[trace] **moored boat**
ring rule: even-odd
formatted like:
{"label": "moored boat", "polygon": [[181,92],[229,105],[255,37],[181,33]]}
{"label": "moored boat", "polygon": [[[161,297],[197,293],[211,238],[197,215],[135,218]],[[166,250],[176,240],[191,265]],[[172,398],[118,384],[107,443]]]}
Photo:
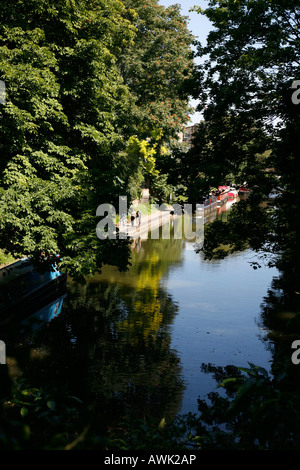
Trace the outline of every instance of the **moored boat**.
{"label": "moored boat", "polygon": [[27,315],[41,308],[52,300],[58,297],[66,288],[67,274],[61,272],[56,264],[51,264],[50,269],[45,269],[40,272],[36,269],[29,259],[24,258],[0,269],[0,322],[5,323],[13,318],[23,318]]}
{"label": "moored boat", "polygon": [[235,198],[238,196],[238,192],[236,188],[234,187],[229,186],[225,185],[221,185],[223,186],[218,186],[218,199],[221,200],[225,197],[231,198]]}
{"label": "moored boat", "polygon": [[238,197],[238,192],[235,188],[231,188],[227,191],[229,192],[227,193],[229,198],[234,198]]}
{"label": "moored boat", "polygon": [[244,185],[240,187],[238,192],[240,196],[241,195],[248,195],[250,191],[250,189],[245,185]]}
{"label": "moored boat", "polygon": [[218,188],[217,197],[218,201],[222,201],[223,199],[228,198],[228,195],[229,187],[225,185],[221,185],[223,186],[218,186]]}

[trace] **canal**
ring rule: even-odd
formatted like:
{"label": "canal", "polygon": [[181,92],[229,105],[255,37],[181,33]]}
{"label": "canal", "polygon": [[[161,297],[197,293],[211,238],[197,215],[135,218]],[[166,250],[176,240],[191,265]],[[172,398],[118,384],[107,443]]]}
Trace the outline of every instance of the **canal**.
{"label": "canal", "polygon": [[51,384],[70,393],[97,410],[104,410],[113,419],[128,414],[137,418],[150,414],[158,419],[197,411],[197,400],[216,390],[217,383],[207,371],[208,364],[216,367],[230,365],[247,367],[249,362],[270,369],[272,357],[265,331],[260,322],[261,306],[277,270],[266,267],[254,270],[249,262],[255,261],[255,254],[249,250],[229,255],[225,260],[209,261],[204,259],[202,253],[196,253],[191,242],[172,238],[168,239],[136,239],[132,247],[132,265],[127,273],[121,273],[112,267],[107,267],[86,284],[78,285],[69,280],[66,294],[23,323],[20,331],[7,343],[7,363],[11,377],[23,376],[34,386],[39,387]]}

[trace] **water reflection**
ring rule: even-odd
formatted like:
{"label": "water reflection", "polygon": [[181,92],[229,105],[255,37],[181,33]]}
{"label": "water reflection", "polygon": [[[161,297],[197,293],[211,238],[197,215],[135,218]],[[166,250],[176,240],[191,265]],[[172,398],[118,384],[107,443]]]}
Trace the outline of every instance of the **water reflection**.
{"label": "water reflection", "polygon": [[[23,374],[35,387],[48,386],[58,387],[82,399],[91,409],[105,414],[108,420],[129,414],[136,417],[153,416],[158,418],[171,417],[180,412],[197,411],[197,396],[204,395],[215,386],[201,374],[201,364],[210,362],[219,365],[236,364],[242,366],[249,360],[261,364],[261,358],[267,362],[270,356],[259,342],[255,315],[272,276],[270,271],[254,272],[248,262],[249,253],[231,255],[227,260],[212,262],[206,261],[193,251],[193,242],[174,238],[177,225],[170,227],[171,239],[134,240],[132,247],[132,265],[127,273],[121,273],[113,267],[107,266],[86,285],[78,285],[69,280],[67,295],[29,319],[22,327],[23,331],[37,319],[39,327],[22,337],[15,336],[6,344],[11,376]],[[224,208],[217,213],[210,215],[211,219],[227,216]]]}
{"label": "water reflection", "polygon": [[[18,335],[13,336],[7,343],[8,363],[11,375],[17,376],[23,374],[35,386],[58,386],[62,390],[66,390],[82,399],[88,406],[118,418],[129,411],[131,415],[141,417],[147,416],[168,417],[173,416],[180,411],[181,402],[184,384],[182,379],[180,358],[171,347],[170,327],[177,312],[177,305],[161,284],[162,277],[166,275],[171,266],[181,262],[181,240],[149,240],[141,245],[137,240],[132,253],[132,266],[128,273],[120,273],[110,266],[84,286],[69,282],[67,296],[37,312],[24,323]],[[30,334],[27,328],[34,324]]]}
{"label": "water reflection", "polygon": [[284,367],[286,374],[290,368],[290,373],[293,378],[299,380],[299,368],[294,366],[291,359],[292,353],[291,347],[294,340],[299,340],[300,331],[299,294],[300,270],[295,259],[295,264],[291,263],[286,267],[283,261],[283,267],[273,279],[262,304],[262,311],[259,325],[265,333],[264,340],[268,349],[272,352],[273,358],[272,371],[275,375],[279,372],[281,374]]}
{"label": "water reflection", "polygon": [[[142,416],[149,414],[155,416],[174,416],[180,409],[183,386],[180,361],[176,351],[170,349],[170,327],[177,312],[177,306],[161,284],[162,279],[167,273],[171,266],[181,262],[181,240],[155,240],[143,242],[136,240],[132,255],[132,266],[128,273],[122,274],[111,267],[106,267],[101,274],[95,277],[90,284],[91,287],[107,291],[111,285],[115,285],[114,298],[106,296],[110,310],[112,304],[116,306],[120,312],[112,326],[114,334],[105,344],[106,357],[102,362],[102,367],[111,371],[106,382],[105,395],[112,397],[112,390],[117,394],[125,407],[135,414]],[[98,385],[93,390],[100,391]]]}
{"label": "water reflection", "polygon": [[[167,273],[171,266],[178,264],[182,261],[182,241],[173,239],[167,240],[149,240],[145,243],[140,240],[135,240],[133,247],[132,258],[132,265],[127,273],[120,273],[112,267],[106,266],[100,275],[95,276],[91,284],[105,283],[109,284],[113,283],[119,285],[123,308],[126,313],[118,323],[118,330],[127,336],[128,341],[132,344],[139,344],[141,340],[147,344],[151,337],[154,341],[162,324],[166,322],[166,319],[171,320],[168,316],[167,302],[171,300],[162,288],[161,283],[162,279]],[[174,306],[174,315],[176,309]]]}
{"label": "water reflection", "polygon": [[20,330],[19,330],[21,334],[28,333],[28,331],[32,332],[38,330],[42,326],[49,323],[61,314],[62,307],[66,294],[64,294],[58,298],[43,307],[31,315],[30,315],[23,320],[20,325]]}

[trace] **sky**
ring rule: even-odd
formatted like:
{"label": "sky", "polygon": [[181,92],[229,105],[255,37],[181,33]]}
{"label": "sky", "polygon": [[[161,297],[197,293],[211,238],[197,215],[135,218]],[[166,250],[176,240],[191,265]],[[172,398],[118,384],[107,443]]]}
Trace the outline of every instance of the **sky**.
{"label": "sky", "polygon": [[[183,16],[189,17],[189,24],[188,22],[189,29],[196,38],[201,44],[205,44],[207,35],[212,28],[210,23],[204,16],[194,12],[188,11],[195,5],[199,6],[203,8],[207,7],[208,2],[204,0],[159,0],[159,4],[163,6],[167,7],[174,4],[179,4],[181,7],[181,12]],[[201,119],[201,115],[198,113],[194,113],[191,117],[191,122],[188,124],[193,124],[199,122]],[[191,100],[191,106],[196,107],[198,101],[194,100]]]}
{"label": "sky", "polygon": [[207,8],[208,2],[204,0],[158,0],[159,4],[167,7],[171,5],[178,4],[181,6],[181,11],[182,15],[190,17],[189,28],[193,35],[197,37],[198,40],[205,42],[207,35],[211,28],[210,22],[202,15],[195,12],[188,11],[194,6],[199,6],[203,8]]}

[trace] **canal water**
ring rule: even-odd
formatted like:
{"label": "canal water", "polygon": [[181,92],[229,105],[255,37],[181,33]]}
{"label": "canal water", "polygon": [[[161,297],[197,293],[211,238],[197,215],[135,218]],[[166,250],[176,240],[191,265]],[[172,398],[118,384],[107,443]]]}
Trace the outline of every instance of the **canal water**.
{"label": "canal water", "polygon": [[[66,295],[54,302],[22,325],[22,330],[7,347],[9,371],[12,376],[24,376],[36,386],[53,384],[68,391],[96,409],[104,409],[118,417],[127,413],[137,417],[150,414],[159,418],[198,411],[198,398],[204,399],[209,392],[216,391],[217,384],[212,374],[207,373],[209,367],[221,367],[229,365],[246,367],[251,363],[270,369],[272,357],[265,331],[260,323],[261,307],[276,271],[267,267],[254,270],[250,263],[256,260],[255,254],[249,250],[229,255],[225,260],[209,261],[194,250],[193,243],[186,240],[174,239],[171,235],[170,239],[157,239],[135,240],[132,249],[132,265],[127,273],[121,273],[112,267],[107,267],[84,286],[69,282]],[[36,319],[41,322],[37,328]]]}

